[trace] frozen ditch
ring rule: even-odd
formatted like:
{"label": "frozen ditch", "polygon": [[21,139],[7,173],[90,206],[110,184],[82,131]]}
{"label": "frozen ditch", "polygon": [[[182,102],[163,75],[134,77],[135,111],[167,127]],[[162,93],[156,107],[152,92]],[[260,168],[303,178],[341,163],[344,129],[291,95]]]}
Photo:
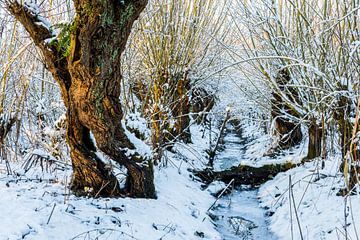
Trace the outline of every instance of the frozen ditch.
{"label": "frozen ditch", "polygon": [[241,133],[235,129],[235,128],[232,124],[228,123],[226,127],[226,133],[223,139],[224,150],[219,153],[215,158],[214,165],[215,170],[223,170],[239,165],[245,153],[247,139],[241,137]]}
{"label": "frozen ditch", "polygon": [[268,229],[267,217],[266,217],[264,209],[260,208],[257,197],[258,189],[251,189],[244,187],[240,188],[236,189],[230,194],[221,198],[211,212],[212,216],[216,223],[217,229],[225,240],[241,239],[244,240],[277,240]]}
{"label": "frozen ditch", "polygon": [[[260,207],[259,202],[257,197],[258,189],[245,186],[241,186],[236,188],[229,194],[220,198],[212,209],[210,214],[216,224],[217,228],[224,240],[242,239],[243,240],[275,240],[275,237],[268,228],[268,218],[266,215],[266,210]],[[227,127],[227,132],[224,138],[224,142],[225,150],[218,155],[214,162],[215,168],[223,170],[239,164],[244,157],[246,146],[246,139],[243,139],[239,133],[230,123]]]}

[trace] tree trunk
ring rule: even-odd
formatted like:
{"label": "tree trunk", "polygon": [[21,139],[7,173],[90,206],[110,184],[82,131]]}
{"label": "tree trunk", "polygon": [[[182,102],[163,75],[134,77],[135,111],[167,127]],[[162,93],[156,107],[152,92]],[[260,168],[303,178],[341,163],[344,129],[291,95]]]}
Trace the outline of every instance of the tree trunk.
{"label": "tree trunk", "polygon": [[277,117],[275,120],[275,131],[278,136],[279,141],[278,144],[278,148],[283,150],[295,146],[301,142],[302,138],[301,126],[286,119],[281,117]]}
{"label": "tree trunk", "polygon": [[71,189],[78,195],[84,195],[88,194],[104,196],[112,196],[120,194],[119,184],[115,176],[112,174],[111,169],[106,169],[105,164],[99,159],[95,153],[96,149],[90,137],[90,131],[79,123],[79,119],[73,116],[75,115],[68,110],[67,119],[68,122],[67,127],[67,139],[70,149],[70,154],[72,159],[73,175],[71,185]]}
{"label": "tree trunk", "polygon": [[308,131],[309,138],[308,149],[308,153],[306,159],[306,160],[310,160],[320,156],[321,155],[322,145],[322,137],[323,131],[321,127],[316,124],[317,123],[313,121],[310,125]]}
{"label": "tree trunk", "polygon": [[[353,124],[349,121],[350,117],[351,110],[350,105],[351,107],[351,100],[349,99],[345,96],[341,96],[339,100],[338,105],[336,111],[334,111],[334,119],[337,121],[341,147],[343,160],[349,150],[349,149],[351,142]],[[342,90],[347,90],[347,87],[342,87],[341,91]]]}
{"label": "tree trunk", "polygon": [[191,143],[191,135],[189,127],[190,125],[190,107],[189,94],[191,87],[190,80],[187,72],[182,76],[177,79],[176,84],[177,84],[175,93],[173,95],[173,103],[175,103],[172,109],[173,115],[175,119],[175,125],[173,130],[173,134],[176,138],[180,138],[182,140],[186,143]]}
{"label": "tree trunk", "polygon": [[0,113],[0,149],[2,149],[4,144],[5,144],[5,140],[7,136],[11,130],[12,126],[14,125],[16,120],[15,117],[11,116],[11,114],[8,114]]}
{"label": "tree trunk", "polygon": [[[7,164],[7,158],[5,146],[6,140],[7,135],[10,133],[12,127],[15,123],[16,122],[16,118],[9,113],[9,114],[0,113],[0,161],[5,160]],[[8,174],[10,174],[9,169],[8,167]]]}
{"label": "tree trunk", "polygon": [[301,124],[291,121],[284,115],[287,114],[294,117],[298,117],[298,114],[283,97],[282,94],[286,94],[287,98],[295,102],[299,102],[297,89],[292,88],[285,85],[289,83],[290,79],[289,73],[287,69],[284,69],[279,72],[276,80],[280,91],[273,91],[273,97],[271,103],[272,110],[271,114],[274,121],[275,134],[277,135],[278,141],[274,147],[270,149],[269,154],[272,154],[279,150],[287,149],[296,145],[300,143],[303,136],[301,130]]}
{"label": "tree trunk", "polygon": [[74,22],[69,27],[70,46],[60,46],[61,41],[57,39],[48,44],[45,40],[54,37],[51,31],[44,25],[36,24],[42,20],[38,15],[26,6],[15,1],[8,3],[8,9],[24,26],[43,53],[48,68],[60,86],[62,97],[67,108],[67,141],[70,147],[73,169],[72,190],[82,194],[90,194],[94,196],[119,196],[121,192],[116,178],[111,171],[95,154],[96,148],[90,138],[90,131],[94,135],[98,148],[113,160],[126,167],[128,171],[125,194],[135,197],[155,198],[155,190],[151,160],[145,160],[138,154],[135,147],[129,140],[125,133],[122,123],[123,114],[119,100],[120,94],[121,78],[120,67],[121,55],[124,49],[133,24],[147,4],[147,0],[120,1],[116,0],[108,1],[98,1],[74,0],[76,15]]}

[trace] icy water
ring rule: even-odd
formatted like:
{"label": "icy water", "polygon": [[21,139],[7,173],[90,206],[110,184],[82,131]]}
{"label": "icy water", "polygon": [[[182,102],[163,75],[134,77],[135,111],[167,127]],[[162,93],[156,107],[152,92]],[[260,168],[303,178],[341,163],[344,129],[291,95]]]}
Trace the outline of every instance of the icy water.
{"label": "icy water", "polygon": [[217,220],[216,221],[217,228],[223,237],[224,240],[233,240],[237,239],[250,240],[277,240],[268,229],[267,217],[265,215],[265,210],[259,207],[259,203],[257,197],[257,189],[237,189],[232,192],[232,194],[223,197],[219,200],[217,205],[212,212],[216,215]]}
{"label": "icy water", "polygon": [[224,143],[224,150],[219,153],[216,157],[214,163],[214,168],[217,170],[222,170],[230,168],[233,166],[238,166],[243,158],[246,149],[246,145],[247,139],[242,138],[240,133],[236,131],[235,127],[231,124],[227,124],[226,129],[226,134],[223,139]]}
{"label": "icy water", "polygon": [[[277,240],[268,228],[268,218],[265,209],[261,208],[257,197],[258,191],[257,189],[246,187],[239,187],[233,190],[232,193],[221,198],[211,212],[213,215],[218,230],[222,235],[224,240]],[[224,139],[225,150],[215,159],[214,165],[221,169],[226,169],[239,164],[243,158],[246,149],[245,145],[247,141],[241,137],[241,134],[230,124],[227,125],[227,133]]]}

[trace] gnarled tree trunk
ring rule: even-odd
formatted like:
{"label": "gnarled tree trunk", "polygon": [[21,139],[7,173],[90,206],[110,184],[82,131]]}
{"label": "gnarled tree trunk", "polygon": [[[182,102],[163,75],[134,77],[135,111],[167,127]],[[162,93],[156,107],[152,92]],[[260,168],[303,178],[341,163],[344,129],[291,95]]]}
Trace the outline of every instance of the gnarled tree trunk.
{"label": "gnarled tree trunk", "polygon": [[97,196],[116,196],[121,194],[117,179],[101,160],[95,154],[96,148],[90,137],[90,131],[94,135],[97,147],[112,159],[126,167],[128,171],[125,193],[130,196],[153,198],[155,194],[152,165],[150,160],[146,161],[137,153],[136,149],[126,135],[121,122],[123,114],[119,100],[121,83],[120,60],[133,24],[147,4],[147,0],[127,0],[123,1],[115,0],[106,1],[98,0],[91,1],[83,0],[74,0],[76,15],[74,22],[69,27],[70,46],[60,46],[60,42],[57,38],[49,43],[47,39],[54,38],[53,33],[43,24],[37,24],[43,20],[31,8],[14,1],[7,4],[9,10],[24,26],[36,44],[42,51],[48,68],[60,86],[62,97],[67,108],[67,141],[70,146],[73,170],[72,190],[81,194],[88,194],[87,190],[91,190],[90,194]]}
{"label": "gnarled tree trunk", "polygon": [[279,71],[278,75],[276,80],[280,91],[273,91],[273,97],[271,103],[272,110],[271,115],[274,120],[275,132],[278,138],[277,144],[270,150],[270,154],[274,153],[279,150],[283,149],[287,149],[296,145],[300,143],[303,137],[300,124],[295,122],[290,121],[284,114],[287,114],[294,117],[299,117],[298,114],[283,97],[282,94],[284,94],[291,100],[295,102],[299,101],[298,97],[298,93],[296,89],[286,86],[290,80],[290,76],[287,68]]}

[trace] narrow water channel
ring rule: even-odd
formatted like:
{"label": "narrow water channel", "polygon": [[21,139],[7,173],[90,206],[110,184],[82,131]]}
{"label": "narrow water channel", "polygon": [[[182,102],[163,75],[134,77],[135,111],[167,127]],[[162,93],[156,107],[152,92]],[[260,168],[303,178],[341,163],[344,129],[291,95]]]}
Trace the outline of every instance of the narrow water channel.
{"label": "narrow water channel", "polygon": [[232,124],[228,123],[226,126],[226,130],[225,135],[223,139],[223,151],[219,152],[214,161],[214,170],[223,170],[239,165],[245,156],[246,147],[247,139],[241,135],[241,130],[235,128]]}
{"label": "narrow water channel", "polygon": [[[216,224],[217,229],[222,235],[224,240],[276,240],[276,238],[268,228],[269,224],[265,209],[261,208],[257,197],[258,193],[258,189],[244,186],[242,187],[238,187],[229,194],[218,200],[217,204],[213,209],[211,213]],[[214,161],[214,166],[220,170],[224,170],[233,166],[238,165],[245,156],[246,149],[245,145],[247,141],[241,136],[241,132],[229,123],[227,126],[227,131],[224,140],[224,151],[222,151]]]}
{"label": "narrow water channel", "polygon": [[213,213],[216,217],[217,230],[222,234],[224,240],[240,240],[238,239],[247,240],[277,240],[268,229],[268,219],[265,214],[265,209],[260,208],[257,196],[258,190],[256,189],[239,188],[234,190],[231,194],[223,197],[218,201],[218,205],[213,209]]}

